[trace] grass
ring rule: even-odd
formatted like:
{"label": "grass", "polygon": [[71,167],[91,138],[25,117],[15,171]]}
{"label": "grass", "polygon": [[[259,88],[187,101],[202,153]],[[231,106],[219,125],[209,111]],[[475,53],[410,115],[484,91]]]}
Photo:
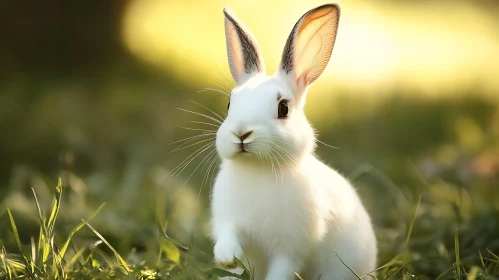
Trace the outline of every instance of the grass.
{"label": "grass", "polygon": [[[0,279],[177,279],[213,279],[217,276],[232,276],[236,279],[252,279],[250,267],[240,276],[214,267],[209,258],[205,258],[205,264],[196,260],[201,253],[194,249],[196,240],[192,240],[188,246],[180,244],[167,234],[167,223],[157,220],[156,229],[156,247],[152,249],[157,256],[156,261],[152,263],[145,260],[133,260],[134,252],[118,252],[109,241],[90,224],[91,220],[106,209],[104,203],[72,229],[67,237],[59,236],[56,225],[59,213],[69,210],[61,207],[64,187],[60,178],[54,191],[52,204],[48,216],[40,204],[33,189],[32,207],[36,208],[39,231],[37,236],[31,236],[29,244],[22,243],[13,213],[7,209],[10,226],[16,249],[9,252],[3,245],[0,254]],[[398,253],[376,270],[376,274],[371,274],[376,279],[495,279],[499,276],[499,256],[492,251],[499,248],[497,241],[497,226],[494,225],[495,233],[490,233],[492,238],[480,242],[482,249],[474,250],[476,246],[473,236],[483,237],[478,229],[496,223],[497,213],[484,212],[474,219],[458,223],[454,231],[444,225],[429,232],[425,241],[411,239],[414,230],[421,230],[422,225],[420,208],[428,207],[423,197],[424,190],[420,194],[415,205],[411,206],[412,212],[405,238],[400,239]],[[76,236],[85,226],[95,235],[81,246],[74,242]],[[443,269],[436,278],[425,274],[425,264],[438,266]],[[453,247],[448,247],[448,237],[453,236]],[[440,243],[441,249],[430,245]],[[365,279],[370,277],[360,275],[357,279]],[[495,241],[489,247],[486,241]],[[382,244],[384,238],[378,236]],[[421,245],[426,248],[421,252]],[[55,240],[66,240],[59,243]],[[438,254],[438,250],[445,253]]]}
{"label": "grass", "polygon": [[[251,267],[246,268],[243,275],[237,276],[213,266],[213,243],[208,237],[208,187],[200,188],[212,176],[213,166],[202,164],[189,181],[185,180],[202,160],[198,158],[178,177],[165,175],[186,158],[183,150],[170,154],[163,147],[165,142],[173,142],[192,135],[168,128],[170,121],[155,117],[150,119],[151,127],[146,129],[142,122],[120,121],[127,117],[118,114],[121,125],[117,127],[104,115],[84,114],[84,118],[96,126],[95,134],[85,130],[84,135],[95,135],[80,139],[73,148],[74,153],[61,153],[59,167],[50,154],[64,145],[56,141],[28,135],[14,135],[8,150],[12,164],[12,171],[0,170],[0,279],[214,279],[218,275],[231,275],[238,279],[252,279]],[[372,218],[378,240],[379,261],[375,279],[471,279],[499,279],[499,145],[499,105],[472,97],[465,99],[426,101],[398,98],[389,101],[370,111],[358,100],[338,100],[338,118],[312,121],[321,133],[320,140],[341,148],[334,149],[319,145],[319,155],[353,181]],[[170,118],[188,121],[188,117],[169,107],[150,107],[161,112],[171,112]],[[18,156],[38,160],[26,165],[18,165]],[[47,130],[25,128],[22,132],[29,134]],[[217,108],[215,104],[206,103],[208,108]],[[37,146],[31,142],[17,143],[36,139]],[[42,120],[42,124],[51,124],[51,120]],[[135,112],[129,119],[137,120]],[[362,280],[370,277],[358,275]],[[7,127],[1,129],[9,134]]]}

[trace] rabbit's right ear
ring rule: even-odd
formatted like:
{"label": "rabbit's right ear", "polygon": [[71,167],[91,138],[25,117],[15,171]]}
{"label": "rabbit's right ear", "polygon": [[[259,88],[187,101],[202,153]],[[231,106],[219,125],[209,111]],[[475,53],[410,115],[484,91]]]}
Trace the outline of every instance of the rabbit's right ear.
{"label": "rabbit's right ear", "polygon": [[296,92],[301,93],[321,75],[327,65],[332,53],[338,27],[340,12],[340,7],[336,4],[325,4],[309,11],[302,16],[295,25],[286,43],[283,53],[279,71],[286,77],[291,86]]}
{"label": "rabbit's right ear", "polygon": [[239,21],[231,9],[226,6],[223,10],[225,17],[225,27],[227,51],[229,65],[231,74],[237,85],[241,85],[254,75],[264,72],[264,66],[259,45],[247,28]]}

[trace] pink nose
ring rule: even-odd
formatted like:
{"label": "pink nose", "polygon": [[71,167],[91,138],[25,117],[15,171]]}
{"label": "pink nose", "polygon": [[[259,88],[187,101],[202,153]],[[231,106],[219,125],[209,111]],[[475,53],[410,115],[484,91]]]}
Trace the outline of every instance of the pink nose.
{"label": "pink nose", "polygon": [[238,134],[234,133],[241,141],[241,142],[243,141],[250,136],[253,132],[254,131],[249,131],[247,132],[246,132],[242,134]]}

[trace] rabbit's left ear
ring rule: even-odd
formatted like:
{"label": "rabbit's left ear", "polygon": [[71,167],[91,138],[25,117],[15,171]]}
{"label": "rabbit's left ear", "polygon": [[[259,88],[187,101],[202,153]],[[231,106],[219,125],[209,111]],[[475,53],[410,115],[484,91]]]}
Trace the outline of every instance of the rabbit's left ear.
{"label": "rabbit's left ear", "polygon": [[297,92],[302,92],[321,75],[328,63],[332,53],[338,27],[340,12],[340,7],[336,4],[325,4],[309,11],[302,16],[295,25],[287,40],[283,53],[279,71],[286,76],[289,83]]}
{"label": "rabbit's left ear", "polygon": [[237,18],[231,9],[226,6],[223,10],[225,17],[225,27],[227,51],[229,65],[232,76],[237,84],[237,85],[241,85],[254,75],[264,72],[264,66],[259,45],[250,32]]}

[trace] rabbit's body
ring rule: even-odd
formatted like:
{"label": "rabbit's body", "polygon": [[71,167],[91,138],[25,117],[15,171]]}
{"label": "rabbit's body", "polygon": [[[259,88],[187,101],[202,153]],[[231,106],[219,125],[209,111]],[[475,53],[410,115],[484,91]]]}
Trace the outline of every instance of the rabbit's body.
{"label": "rabbit's body", "polygon": [[249,32],[230,10],[224,9],[228,56],[231,73],[238,86],[232,90],[226,119],[221,123],[216,136],[216,148],[222,159],[222,165],[213,188],[212,199],[212,217],[215,261],[224,268],[236,268],[234,256],[244,261],[247,257],[255,272],[255,280],[292,280],[295,272],[309,279],[341,280],[357,278],[350,268],[358,275],[364,275],[374,270],[377,251],[375,238],[370,219],[355,190],[346,179],[314,157],[315,137],[314,132],[303,111],[308,86],[318,78],[328,62],[334,43],[339,17],[339,6],[332,4],[321,6],[306,13],[296,24],[287,41],[279,69],[275,76],[266,76],[258,45]]}
{"label": "rabbit's body", "polygon": [[[306,157],[296,166],[284,168],[282,176],[278,171],[273,171],[271,166],[260,166],[234,162],[224,162],[222,166],[213,189],[213,204],[212,208],[214,231],[226,223],[230,223],[237,227],[239,244],[247,254],[238,256],[248,260],[255,270],[256,280],[263,279],[267,269],[268,260],[281,254],[293,261],[292,268],[306,279],[317,279],[322,274],[322,279],[355,279],[355,275],[339,260],[335,253],[357,274],[362,275],[374,270],[376,255],[375,237],[370,224],[370,219],[350,183],[339,174],[311,155]],[[225,247],[215,251],[215,255],[222,254],[229,258],[236,253]],[[288,278],[267,278],[270,279],[289,279],[293,272],[289,270]]]}

